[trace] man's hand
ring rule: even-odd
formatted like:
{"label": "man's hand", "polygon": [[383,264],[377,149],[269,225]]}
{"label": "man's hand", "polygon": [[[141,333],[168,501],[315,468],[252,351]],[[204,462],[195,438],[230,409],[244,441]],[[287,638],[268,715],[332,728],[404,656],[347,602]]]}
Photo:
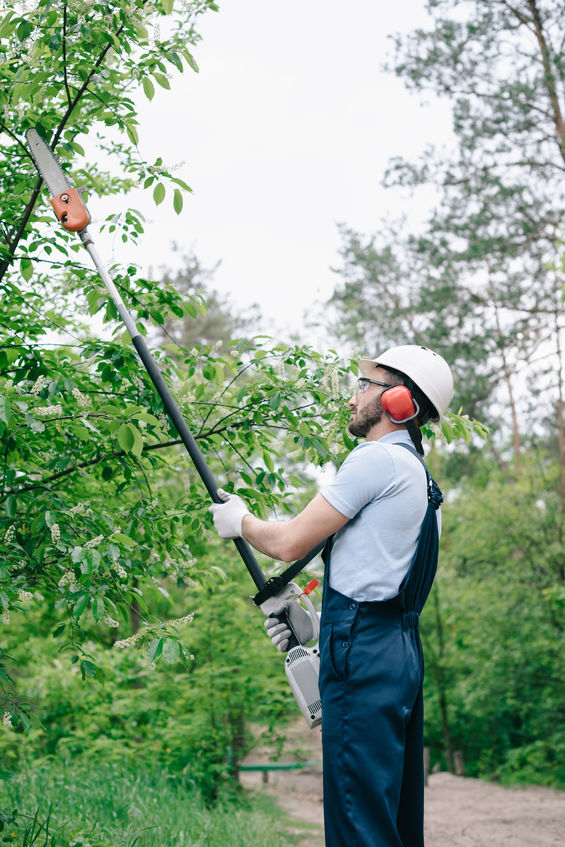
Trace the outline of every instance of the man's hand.
{"label": "man's hand", "polygon": [[281,623],[276,615],[282,612],[286,612],[298,639],[301,644],[306,644],[314,638],[316,630],[310,612],[305,609],[295,599],[291,599],[272,612],[270,617],[266,619],[264,625],[267,630],[267,634],[280,652],[287,652],[291,631],[286,623]]}
{"label": "man's hand", "polygon": [[224,501],[222,504],[214,504],[208,508],[213,517],[215,527],[220,537],[231,539],[242,536],[242,522],[245,515],[250,514],[248,507],[242,499],[236,495],[230,494],[219,488],[217,491],[219,498]]}

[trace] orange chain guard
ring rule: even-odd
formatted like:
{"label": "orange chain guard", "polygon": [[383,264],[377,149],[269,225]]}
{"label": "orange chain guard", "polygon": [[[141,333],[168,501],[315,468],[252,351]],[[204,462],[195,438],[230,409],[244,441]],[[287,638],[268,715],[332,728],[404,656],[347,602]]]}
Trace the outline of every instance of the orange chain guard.
{"label": "orange chain guard", "polygon": [[66,230],[73,232],[78,232],[85,228],[90,221],[90,215],[77,189],[73,188],[69,188],[51,199],[51,203],[58,219]]}

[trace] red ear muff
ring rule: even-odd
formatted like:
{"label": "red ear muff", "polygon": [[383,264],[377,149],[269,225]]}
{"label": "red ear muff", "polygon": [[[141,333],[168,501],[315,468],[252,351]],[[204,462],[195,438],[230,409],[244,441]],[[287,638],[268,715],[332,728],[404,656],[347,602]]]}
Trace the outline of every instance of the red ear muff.
{"label": "red ear muff", "polygon": [[385,390],[380,397],[383,409],[393,424],[402,424],[417,417],[419,411],[419,407],[417,403],[412,397],[408,388],[402,385],[398,385]]}

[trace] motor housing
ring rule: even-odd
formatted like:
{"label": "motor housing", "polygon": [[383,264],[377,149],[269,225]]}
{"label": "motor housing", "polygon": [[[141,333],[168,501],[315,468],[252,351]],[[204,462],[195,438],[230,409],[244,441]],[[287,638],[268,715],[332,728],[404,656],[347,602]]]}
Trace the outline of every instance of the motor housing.
{"label": "motor housing", "polygon": [[301,711],[309,727],[313,728],[321,724],[322,718],[322,708],[318,684],[320,660],[318,645],[311,647],[306,647],[302,645],[297,645],[288,651],[285,661],[285,672],[290,686]]}

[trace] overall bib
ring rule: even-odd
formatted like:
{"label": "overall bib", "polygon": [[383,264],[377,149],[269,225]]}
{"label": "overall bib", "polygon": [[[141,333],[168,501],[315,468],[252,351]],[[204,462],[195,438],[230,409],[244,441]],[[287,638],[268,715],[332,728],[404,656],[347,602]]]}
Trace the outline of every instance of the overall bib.
{"label": "overall bib", "polygon": [[387,601],[359,602],[332,589],[329,584],[331,561],[331,537],[324,551],[325,570],[320,639],[321,664],[319,681],[322,706],[322,728],[325,840],[326,847],[423,847],[423,806],[424,784],[423,761],[423,657],[418,625],[420,613],[428,596],[436,572],[438,552],[437,510],[442,500],[441,492],[414,447],[398,444],[414,453],[426,468],[428,503],[415,554],[397,595]]}

